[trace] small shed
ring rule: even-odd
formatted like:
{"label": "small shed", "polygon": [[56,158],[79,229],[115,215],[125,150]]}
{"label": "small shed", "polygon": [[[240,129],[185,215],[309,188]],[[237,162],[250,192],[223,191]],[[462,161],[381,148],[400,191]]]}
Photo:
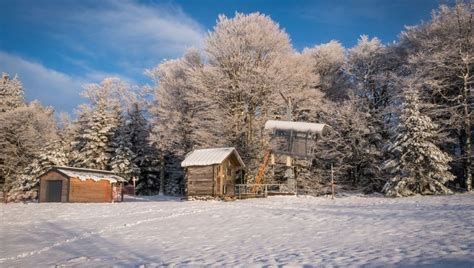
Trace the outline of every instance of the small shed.
{"label": "small shed", "polygon": [[38,177],[40,182],[39,195],[39,202],[111,202],[122,201],[123,184],[127,181],[126,180],[112,172],[100,170],[68,167],[54,167]]}
{"label": "small shed", "polygon": [[216,148],[195,150],[188,154],[181,165],[184,169],[185,167],[187,187],[187,196],[235,196],[235,182],[240,169],[245,167],[244,163],[235,148],[231,147],[226,148]]}
{"label": "small shed", "polygon": [[306,157],[312,154],[313,146],[318,137],[324,134],[327,128],[326,124],[303,122],[268,120],[265,125],[264,130],[271,132],[271,145],[273,153],[283,155],[298,157]]}

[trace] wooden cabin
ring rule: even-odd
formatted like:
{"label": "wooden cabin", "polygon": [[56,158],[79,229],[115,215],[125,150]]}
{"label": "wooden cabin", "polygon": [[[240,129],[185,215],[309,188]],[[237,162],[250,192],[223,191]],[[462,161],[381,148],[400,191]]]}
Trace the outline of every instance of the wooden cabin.
{"label": "wooden cabin", "polygon": [[324,134],[327,128],[325,124],[302,122],[286,121],[268,120],[265,125],[264,130],[271,132],[271,145],[273,154],[281,155],[285,155],[293,157],[304,158],[313,154],[313,146],[318,137]]}
{"label": "wooden cabin", "polygon": [[39,177],[40,186],[39,191],[39,202],[113,202],[122,201],[123,197],[122,192],[124,184],[126,180],[112,172],[92,169],[88,169],[67,167],[53,167]]}
{"label": "wooden cabin", "polygon": [[187,190],[186,193],[188,197],[193,196],[235,196],[235,182],[240,170],[245,167],[241,158],[235,148],[231,147],[229,148],[216,148],[195,150],[188,154],[181,165],[185,169],[186,175]]}

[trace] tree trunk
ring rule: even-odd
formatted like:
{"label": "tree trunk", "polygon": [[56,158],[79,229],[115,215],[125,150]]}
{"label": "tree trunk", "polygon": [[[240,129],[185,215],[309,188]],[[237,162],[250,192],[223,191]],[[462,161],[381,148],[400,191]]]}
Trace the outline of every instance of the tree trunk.
{"label": "tree trunk", "polygon": [[164,191],[165,173],[165,158],[163,155],[161,160],[160,177],[159,194],[160,195],[164,195]]}
{"label": "tree trunk", "polygon": [[462,77],[464,78],[463,97],[463,120],[464,118],[463,127],[463,131],[465,136],[464,151],[463,157],[464,159],[464,174],[466,187],[467,191],[472,191],[472,177],[471,162],[472,155],[471,132],[470,109],[469,105],[470,95],[470,89],[469,80],[470,76],[469,72],[469,68],[467,68],[467,73]]}

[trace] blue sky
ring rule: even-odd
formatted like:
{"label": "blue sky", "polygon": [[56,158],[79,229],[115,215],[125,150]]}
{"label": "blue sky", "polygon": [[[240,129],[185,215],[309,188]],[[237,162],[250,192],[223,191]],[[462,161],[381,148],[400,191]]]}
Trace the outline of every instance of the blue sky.
{"label": "blue sky", "polygon": [[441,3],[451,3],[451,0],[389,0],[267,1],[208,1],[181,1],[83,0],[79,1],[65,0],[0,0],[0,71],[19,75],[24,84],[27,100],[38,99],[45,105],[53,105],[57,111],[72,112],[75,106],[84,101],[79,95],[83,83],[98,82],[106,76],[118,76],[132,83],[141,85],[152,82],[143,74],[145,69],[151,68],[164,60],[178,57],[189,47],[201,47],[206,34],[215,24],[218,15],[223,14],[232,17],[235,12],[260,12],[268,15],[287,31],[296,50],[338,39],[345,47],[353,46],[361,34],[378,37],[385,43],[396,41],[405,25],[413,25],[430,19],[430,13]]}

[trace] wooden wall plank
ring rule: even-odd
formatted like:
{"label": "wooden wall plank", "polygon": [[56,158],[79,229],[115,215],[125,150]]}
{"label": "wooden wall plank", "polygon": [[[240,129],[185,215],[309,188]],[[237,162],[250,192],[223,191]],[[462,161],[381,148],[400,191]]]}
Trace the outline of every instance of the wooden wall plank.
{"label": "wooden wall plank", "polygon": [[70,185],[69,202],[112,202],[112,186],[109,181],[105,180],[96,181],[92,180],[84,180],[84,181],[74,178],[70,178]]}

